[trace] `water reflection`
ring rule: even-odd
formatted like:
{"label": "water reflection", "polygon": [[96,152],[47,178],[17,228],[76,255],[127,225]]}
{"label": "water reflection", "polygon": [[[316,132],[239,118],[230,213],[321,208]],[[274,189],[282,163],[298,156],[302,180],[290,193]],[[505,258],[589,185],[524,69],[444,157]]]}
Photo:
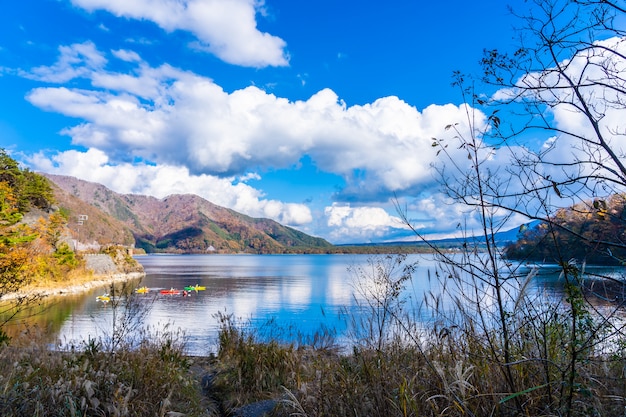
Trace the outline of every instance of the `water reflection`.
{"label": "water reflection", "polygon": [[[131,282],[131,289],[145,285],[152,290],[147,294],[134,294],[132,298],[140,308],[147,312],[143,325],[158,329],[167,324],[184,330],[190,354],[204,354],[215,350],[217,334],[220,324],[217,316],[221,313],[230,315],[257,329],[262,329],[269,322],[274,324],[273,332],[297,333],[311,335],[322,327],[336,330],[340,337],[346,329],[348,319],[359,314],[358,297],[355,293],[356,277],[348,269],[367,265],[370,255],[151,255],[136,258],[145,268],[146,276],[142,281]],[[96,302],[96,296],[103,293],[101,289],[81,296],[56,299],[41,309],[45,313],[35,315],[42,326],[50,326],[64,343],[76,343],[112,333],[114,319],[124,313],[113,303]],[[412,281],[408,283],[405,295],[423,320],[429,320],[431,311],[424,302],[430,295],[433,301],[440,292],[441,279],[435,278],[436,263],[432,257],[415,255],[408,258],[408,262],[418,262]],[[534,281],[534,291],[549,291],[559,296],[558,276],[552,272],[539,274]],[[159,294],[159,289],[182,288],[197,284],[207,287],[205,291],[191,292],[189,296]],[[457,288],[460,294],[464,288]]]}
{"label": "water reflection", "polygon": [[[201,354],[214,350],[220,323],[217,318],[220,313],[231,315],[242,323],[259,329],[269,322],[273,322],[284,331],[292,331],[304,334],[312,334],[323,326],[341,331],[346,326],[341,316],[344,309],[350,310],[353,303],[351,280],[347,267],[366,262],[366,256],[265,255],[261,256],[235,255],[155,255],[138,257],[146,270],[146,278],[136,286],[145,285],[152,290],[147,294],[137,294],[132,298],[149,306],[150,311],[145,320],[145,326],[156,328],[169,324],[184,329],[190,353]],[[75,306],[74,312],[60,329],[59,338],[67,342],[84,340],[105,333],[110,334],[113,323],[112,305],[99,303],[94,299],[98,292],[92,292],[84,297],[82,304]],[[160,289],[179,288],[198,284],[207,288],[203,291],[191,291],[188,297],[159,294]]]}
{"label": "water reflection", "polygon": [[26,331],[39,333],[41,335],[48,335],[52,338],[57,334],[73,312],[77,311],[80,307],[84,298],[83,294],[79,295],[70,295],[62,297],[45,298],[28,304],[27,306],[20,306],[16,307],[13,303],[6,303],[0,304],[0,322],[4,322],[8,320],[7,324],[2,327],[9,337],[17,337]]}

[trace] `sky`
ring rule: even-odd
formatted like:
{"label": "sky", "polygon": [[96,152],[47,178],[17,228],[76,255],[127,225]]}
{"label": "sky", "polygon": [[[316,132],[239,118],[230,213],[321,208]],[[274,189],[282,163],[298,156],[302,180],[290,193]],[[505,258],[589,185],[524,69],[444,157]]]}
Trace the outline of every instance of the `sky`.
{"label": "sky", "polygon": [[523,0],[470,2],[455,0],[433,2],[390,0],[384,2],[344,0],[30,0],[5,3],[0,18],[0,146],[31,170],[71,176],[103,184],[116,192],[150,195],[160,198],[179,193],[193,193],[217,204],[254,217],[266,217],[336,244],[396,241],[416,238],[400,218],[395,202],[399,203],[418,232],[433,238],[454,235],[467,214],[464,207],[452,204],[442,192],[432,165],[440,161],[431,139],[447,136],[445,126],[465,120],[465,104],[458,89],[451,85],[454,70],[475,74],[484,49],[513,50],[516,22],[507,7],[523,4]]}

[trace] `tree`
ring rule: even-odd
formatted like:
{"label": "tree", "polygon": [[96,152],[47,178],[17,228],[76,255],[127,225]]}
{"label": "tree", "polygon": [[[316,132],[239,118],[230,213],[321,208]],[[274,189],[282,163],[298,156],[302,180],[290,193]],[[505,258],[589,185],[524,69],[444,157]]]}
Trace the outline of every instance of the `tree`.
{"label": "tree", "polygon": [[546,224],[546,236],[554,249],[553,257],[561,266],[570,309],[568,330],[570,341],[565,347],[569,360],[565,379],[560,412],[571,415],[581,392],[576,389],[586,384],[581,377],[582,362],[590,349],[596,349],[605,325],[613,338],[619,338],[624,328],[612,319],[624,300],[620,300],[612,309],[600,311],[591,304],[582,302],[589,293],[584,286],[584,264],[590,257],[577,251],[582,244],[609,257],[626,247],[620,234],[592,233],[558,217],[563,207],[573,207],[578,211],[593,214],[612,226],[622,230],[626,227],[621,211],[606,211],[608,199],[623,195],[626,188],[626,168],[622,143],[626,134],[626,121],[623,116],[626,110],[626,32],[621,23],[626,16],[625,1],[599,0],[534,0],[531,11],[519,15],[522,24],[518,50],[511,56],[494,50],[486,51],[483,60],[483,81],[498,90],[487,104],[501,111],[498,117],[511,123],[495,125],[491,136],[511,147],[519,139],[541,134],[546,140],[541,148],[518,148],[512,154],[510,173],[521,187],[507,194],[517,200],[516,205],[502,204],[502,194],[493,196],[496,206]]}
{"label": "tree", "polygon": [[[23,217],[18,207],[18,199],[8,182],[0,180],[0,301],[6,295],[17,291],[30,282],[31,276],[25,272],[25,267],[33,255],[30,249],[30,244],[37,236],[30,227],[18,223]],[[24,297],[15,301],[15,306],[10,306],[7,310],[6,306],[0,308],[4,321],[0,321],[0,344],[8,339],[1,327],[16,314],[20,306],[25,304],[28,297]],[[6,315],[10,310],[15,313]]]}
{"label": "tree", "polygon": [[19,184],[22,173],[19,167],[19,164],[14,159],[10,157],[4,149],[0,148],[0,182],[5,182],[12,189],[17,189]]}
{"label": "tree", "polygon": [[4,149],[0,148],[0,182],[4,182],[12,189],[17,200],[18,205],[20,212],[26,212],[32,207],[36,207],[42,209],[49,209],[54,200],[52,189],[48,180],[44,177],[27,169],[21,169],[16,161],[8,155]]}
{"label": "tree", "polygon": [[[470,209],[473,227],[467,231],[462,253],[452,254],[433,246],[438,253],[443,292],[427,302],[438,307],[440,326],[432,338],[450,338],[470,348],[459,355],[477,371],[495,368],[509,391],[498,397],[494,405],[498,415],[607,415],[616,412],[604,410],[594,399],[594,391],[613,385],[587,366],[594,361],[601,361],[608,370],[614,357],[601,353],[605,340],[623,341],[623,325],[614,318],[624,299],[602,311],[589,302],[585,264],[588,253],[578,251],[581,242],[604,253],[626,246],[621,233],[596,233],[608,227],[624,230],[623,210],[609,211],[607,201],[626,192],[625,149],[620,145],[626,135],[626,36],[619,23],[626,15],[626,4],[622,1],[594,0],[532,0],[528,11],[518,14],[521,22],[519,47],[512,55],[488,49],[482,59],[483,71],[478,81],[455,72],[454,84],[461,90],[467,109],[466,120],[452,122],[445,128],[455,133],[454,137],[433,140],[443,161],[437,167],[443,190],[451,200]],[[562,304],[527,291],[537,269],[523,271],[521,263],[507,262],[494,236],[520,219],[541,221],[534,233],[539,240],[551,241],[551,259],[559,263],[565,296]],[[573,223],[563,217],[565,206],[591,218],[585,223]],[[453,312],[440,308],[446,298],[453,303]],[[477,81],[485,82],[481,87],[489,94],[475,92]],[[463,413],[473,413],[471,402],[466,402]],[[467,159],[456,158],[459,148],[467,153]],[[493,162],[509,157],[507,166]],[[457,405],[459,398],[453,399],[449,406]],[[597,228],[582,227],[596,222]],[[523,248],[531,253],[535,248]]]}
{"label": "tree", "polygon": [[[30,266],[40,254],[34,242],[43,233],[50,244],[57,244],[63,224],[63,219],[57,215],[52,214],[50,227],[45,227],[41,230],[21,222],[25,213],[33,207],[48,209],[53,201],[51,188],[46,178],[30,171],[21,169],[16,161],[9,156],[4,150],[0,148],[0,299],[11,293],[15,293],[31,282],[35,276]],[[13,300],[12,304],[3,304],[0,312],[3,318],[0,322],[0,343],[7,339],[6,335],[2,330],[3,325],[10,320],[24,307],[29,303],[36,300],[39,296],[29,296],[25,295]]]}
{"label": "tree", "polygon": [[626,16],[624,1],[590,0],[534,0],[532,11],[520,16],[522,23],[519,49],[512,55],[493,50],[486,51],[482,61],[484,82],[497,89],[497,93],[481,102],[499,110],[498,119],[510,122],[496,124],[489,134],[499,143],[515,144],[518,138],[538,137],[547,138],[539,149],[517,147],[510,172],[521,186],[513,191],[515,205],[504,205],[505,209],[522,214],[532,220],[540,220],[552,227],[571,234],[592,244],[602,243],[607,247],[626,247],[623,241],[600,242],[589,236],[585,236],[554,218],[556,211],[563,207],[585,204],[590,212],[601,212],[607,197],[624,192],[626,184],[626,167],[621,143],[626,135],[626,120],[623,116],[626,106],[626,38],[618,22]]}

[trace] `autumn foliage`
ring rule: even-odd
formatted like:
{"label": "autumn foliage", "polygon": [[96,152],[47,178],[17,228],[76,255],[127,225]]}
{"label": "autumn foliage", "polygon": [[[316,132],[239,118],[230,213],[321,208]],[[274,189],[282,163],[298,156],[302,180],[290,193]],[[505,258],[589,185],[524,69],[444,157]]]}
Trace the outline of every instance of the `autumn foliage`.
{"label": "autumn foliage", "polygon": [[616,194],[604,199],[597,199],[580,203],[567,208],[558,210],[555,214],[552,223],[542,222],[528,228],[522,228],[517,241],[508,245],[505,250],[506,256],[510,259],[517,259],[544,262],[554,262],[559,259],[575,259],[580,262],[603,265],[622,265],[626,260],[626,203],[626,195]]}
{"label": "autumn foliage", "polygon": [[[68,221],[61,213],[52,211],[53,195],[50,185],[45,177],[22,168],[4,150],[0,150],[0,299],[10,293],[15,292],[34,281],[63,279],[68,270],[78,265],[76,257],[63,238]],[[28,213],[36,209],[42,216],[27,216]]]}

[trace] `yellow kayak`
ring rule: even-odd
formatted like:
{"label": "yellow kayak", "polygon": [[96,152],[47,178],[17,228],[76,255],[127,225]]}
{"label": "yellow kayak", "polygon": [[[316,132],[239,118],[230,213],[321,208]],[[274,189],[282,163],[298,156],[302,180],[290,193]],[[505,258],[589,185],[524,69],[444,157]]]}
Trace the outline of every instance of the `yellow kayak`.
{"label": "yellow kayak", "polygon": [[149,288],[144,286],[139,288],[138,288],[134,291],[137,293],[141,294],[145,294],[149,292]]}
{"label": "yellow kayak", "polygon": [[199,291],[206,290],[206,288],[205,286],[201,286],[197,284],[194,286],[187,286],[183,288],[187,291]]}
{"label": "yellow kayak", "polygon": [[98,301],[105,302],[105,303],[110,301],[111,299],[109,295],[108,294],[104,294],[104,295],[97,296],[96,299]]}

